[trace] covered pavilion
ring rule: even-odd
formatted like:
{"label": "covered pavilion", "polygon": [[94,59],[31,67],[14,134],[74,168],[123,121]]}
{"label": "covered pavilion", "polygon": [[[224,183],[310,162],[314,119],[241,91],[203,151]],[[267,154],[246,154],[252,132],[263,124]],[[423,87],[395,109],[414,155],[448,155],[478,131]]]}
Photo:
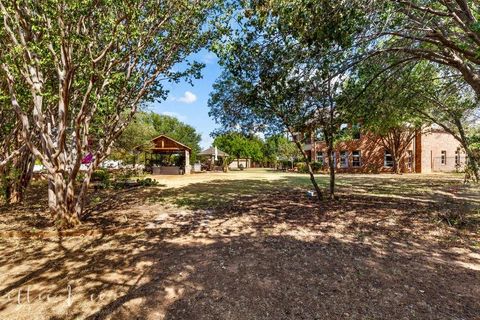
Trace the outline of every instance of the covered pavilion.
{"label": "covered pavilion", "polygon": [[[145,169],[155,175],[162,174],[191,174],[190,155],[193,149],[165,135],[161,135],[151,140],[151,144],[148,148],[144,149],[145,154]],[[165,160],[165,156],[170,156],[172,155],[179,155],[180,157],[175,165],[167,164]]]}
{"label": "covered pavilion", "polygon": [[211,170],[222,170],[221,166],[216,166],[216,162],[221,158],[222,159],[221,163],[223,164],[225,160],[225,158],[229,156],[226,152],[220,150],[216,147],[211,147],[209,148],[204,150],[197,154],[198,157],[203,157],[208,158],[209,162],[208,163],[208,169]]}

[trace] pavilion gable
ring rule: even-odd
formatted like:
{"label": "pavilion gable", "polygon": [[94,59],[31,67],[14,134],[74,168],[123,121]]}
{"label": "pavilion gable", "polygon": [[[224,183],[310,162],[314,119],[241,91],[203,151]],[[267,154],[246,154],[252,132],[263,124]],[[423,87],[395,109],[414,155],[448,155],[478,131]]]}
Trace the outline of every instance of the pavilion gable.
{"label": "pavilion gable", "polygon": [[154,153],[157,152],[176,152],[187,151],[191,152],[191,148],[169,137],[164,135],[161,135],[157,137],[151,140],[151,141],[153,145],[150,150]]}

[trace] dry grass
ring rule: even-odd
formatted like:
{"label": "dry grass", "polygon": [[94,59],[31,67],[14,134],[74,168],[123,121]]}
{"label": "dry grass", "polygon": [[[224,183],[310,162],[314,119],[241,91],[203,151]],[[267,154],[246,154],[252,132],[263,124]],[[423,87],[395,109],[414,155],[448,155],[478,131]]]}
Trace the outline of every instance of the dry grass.
{"label": "dry grass", "polygon": [[[310,189],[307,176],[251,170],[245,172],[162,178],[163,187],[134,189],[120,193],[104,191],[91,197],[96,203],[91,208],[82,230],[100,230],[91,236],[38,238],[1,238],[0,246],[0,319],[386,319],[480,319],[480,241],[479,226],[480,190],[476,187],[461,185],[461,178],[453,175],[371,175],[344,175],[339,178],[339,200],[319,205],[304,195]],[[31,229],[50,230],[42,200],[33,197],[25,205],[12,208],[2,207],[0,230]],[[321,184],[326,187],[326,177],[320,177]]]}

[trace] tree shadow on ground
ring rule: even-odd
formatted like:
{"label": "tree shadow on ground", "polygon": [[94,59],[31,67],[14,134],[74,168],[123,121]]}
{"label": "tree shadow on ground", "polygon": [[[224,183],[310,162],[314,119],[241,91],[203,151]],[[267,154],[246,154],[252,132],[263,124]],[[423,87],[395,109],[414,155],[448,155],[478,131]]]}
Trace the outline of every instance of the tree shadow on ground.
{"label": "tree shadow on ground", "polygon": [[[353,319],[415,318],[428,319],[472,319],[480,313],[480,282],[479,271],[453,259],[447,250],[426,246],[416,248],[393,243],[388,246],[378,246],[341,240],[327,236],[319,236],[307,241],[290,236],[249,236],[208,238],[208,243],[188,242],[175,243],[169,240],[171,235],[159,234],[155,231],[139,237],[121,236],[94,239],[77,249],[66,249],[63,255],[58,255],[59,243],[41,252],[57,256],[46,265],[30,272],[28,276],[2,290],[2,295],[28,284],[32,286],[31,296],[36,298],[41,290],[65,299],[47,302],[46,298],[17,306],[15,301],[0,303],[0,313],[4,319],[22,319],[22,310],[31,316],[44,311],[45,318],[56,319],[76,317],[90,319]],[[69,284],[73,289],[72,305],[66,306],[66,289]]]}
{"label": "tree shadow on ground", "polygon": [[[152,228],[146,228],[143,233],[35,240],[0,240],[3,255],[0,259],[0,318],[5,319],[51,319],[74,318],[101,319],[296,319],[472,319],[480,314],[480,237],[477,229],[455,229],[435,219],[441,210],[452,210],[459,200],[445,193],[446,201],[421,201],[413,196],[415,190],[407,189],[396,197],[377,196],[355,189],[356,181],[349,179],[340,188],[340,200],[320,204],[306,197],[303,181],[293,181],[289,177],[274,181],[253,180],[214,181],[173,189],[150,188],[117,195],[107,209],[100,206],[90,217],[96,224],[98,215],[109,224],[113,215],[133,209],[136,219],[151,211],[142,221],[169,212]],[[32,303],[26,303],[25,293],[29,286]],[[19,289],[22,305],[15,304]],[[68,299],[68,286],[74,295]]]}
{"label": "tree shadow on ground", "polygon": [[[219,211],[227,218],[247,212],[262,216],[264,223],[270,223],[269,219],[278,222],[279,218],[297,215],[313,222],[318,219],[324,220],[349,212],[362,214],[357,216],[362,219],[369,218],[377,222],[393,215],[400,224],[406,225],[415,219],[430,223],[444,221],[443,217],[449,216],[451,212],[462,212],[463,222],[461,226],[474,231],[480,227],[478,213],[480,202],[471,202],[468,192],[480,192],[480,189],[471,189],[460,184],[457,180],[443,179],[410,181],[396,178],[372,178],[368,176],[344,176],[339,179],[338,194],[340,200],[319,203],[314,199],[308,198],[306,192],[310,186],[308,178],[292,175],[274,181],[264,180],[217,180],[206,183],[196,183],[180,188],[147,191],[141,201],[149,203],[172,203],[177,206],[212,216]],[[327,177],[321,176],[319,180],[321,185],[327,186]],[[464,189],[468,191],[464,197]]]}
{"label": "tree shadow on ground", "polygon": [[[101,190],[90,193],[86,214],[82,217],[84,229],[140,228],[156,218],[160,212],[165,211],[165,206],[174,206],[196,211],[200,214],[207,214],[216,210],[226,210],[230,207],[238,207],[235,203],[253,200],[258,197],[268,205],[286,194],[299,206],[318,207],[327,212],[331,209],[347,211],[328,201],[321,204],[315,203],[306,198],[306,191],[311,189],[310,181],[305,175],[293,174],[280,174],[277,180],[258,179],[220,180],[192,184],[178,188],[151,187],[143,188],[139,187],[123,190]],[[396,205],[417,208],[424,209],[423,205],[447,224],[470,228],[478,228],[480,204],[479,188],[463,186],[458,178],[439,176],[425,177],[412,175],[340,175],[337,180],[339,197],[342,205],[348,205],[350,201],[371,208],[373,204],[388,205],[388,209],[394,209]],[[0,230],[32,230],[53,229],[41,183],[34,184],[25,204],[10,207],[0,206],[0,211],[5,212],[0,218]],[[326,191],[328,180],[327,175],[319,175],[317,179],[321,187]],[[459,212],[463,216],[451,217],[450,212]],[[260,201],[257,205],[264,206]],[[154,227],[159,225],[149,224]]]}

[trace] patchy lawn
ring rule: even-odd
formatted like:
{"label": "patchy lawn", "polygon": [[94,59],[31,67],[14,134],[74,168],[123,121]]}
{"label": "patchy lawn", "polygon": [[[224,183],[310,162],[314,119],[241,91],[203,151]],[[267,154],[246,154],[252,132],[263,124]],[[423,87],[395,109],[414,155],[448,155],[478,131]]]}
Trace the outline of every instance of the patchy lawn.
{"label": "patchy lawn", "polygon": [[[462,177],[453,175],[341,175],[338,180],[338,200],[319,204],[305,195],[311,188],[306,175],[269,172],[262,170],[187,176],[157,177],[162,187],[140,188],[118,191],[105,190],[92,194],[88,215],[78,232],[57,236],[49,223],[42,182],[32,186],[31,196],[24,206],[0,207],[0,304],[0,319],[387,319],[480,319],[480,188],[462,185]],[[319,176],[320,183],[325,189],[328,177]]]}

